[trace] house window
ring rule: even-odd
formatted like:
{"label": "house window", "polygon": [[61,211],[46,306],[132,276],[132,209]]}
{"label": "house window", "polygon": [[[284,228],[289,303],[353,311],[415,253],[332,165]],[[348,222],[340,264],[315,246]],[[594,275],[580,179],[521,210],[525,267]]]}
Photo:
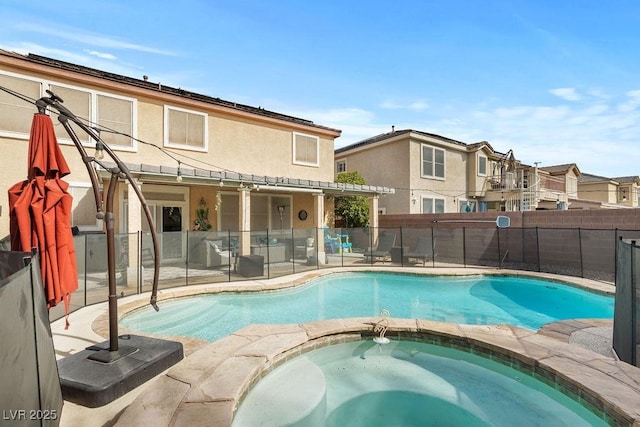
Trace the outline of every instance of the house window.
{"label": "house window", "polygon": [[315,136],[297,133],[293,133],[293,163],[296,164],[311,166],[319,166],[319,138]]}
{"label": "house window", "polygon": [[[63,106],[75,114],[78,118],[86,123],[91,122],[92,116],[92,104],[91,93],[88,91],[52,84],[49,89],[64,101]],[[71,140],[64,127],[60,126],[55,126],[55,134],[58,139]],[[89,136],[83,131],[77,132],[78,128],[75,128],[77,135],[81,142],[88,144],[91,142]]]}
{"label": "house window", "polygon": [[477,201],[473,201],[473,200],[469,201],[465,200],[460,200],[459,203],[459,209],[458,211],[462,213],[477,212],[478,208]]}
{"label": "house window", "polygon": [[187,149],[199,151],[206,151],[207,147],[207,114],[173,107],[165,106],[165,141],[164,145],[168,147]]}
{"label": "house window", "polygon": [[[114,148],[134,150],[136,146],[132,137],[135,133],[135,100],[130,98],[118,97],[106,94],[61,85],[51,84],[49,89],[64,100],[64,106],[88,125],[95,123],[104,128],[100,133],[100,137],[105,143]],[[71,140],[68,134],[62,126],[56,126],[55,132],[59,140]],[[94,143],[85,132],[81,131],[76,134],[85,145]]]}
{"label": "house window", "polygon": [[338,161],[336,164],[336,173],[338,174],[344,172],[346,172],[346,161],[344,160],[342,161]]}
{"label": "house window", "polygon": [[619,187],[618,192],[618,202],[625,202],[627,201],[629,196],[627,187]]}
{"label": "house window", "polygon": [[426,145],[422,145],[422,177],[445,179],[445,151],[437,148]]}
{"label": "house window", "polygon": [[445,199],[431,198],[424,197],[422,200],[422,213],[445,213]]}
{"label": "house window", "polygon": [[[2,114],[0,114],[0,133],[4,134],[13,135],[17,134],[25,136],[29,135],[34,113],[37,111],[33,105],[24,101],[19,98],[4,91],[0,91],[0,110],[2,110]],[[14,91],[24,95],[32,99],[40,99],[42,84],[37,81],[27,79],[12,75],[0,74],[0,85]]]}
{"label": "house window", "polygon": [[[0,74],[0,85],[16,91],[33,99],[39,99],[44,88],[50,90],[64,100],[64,106],[90,126],[94,122],[116,133],[102,131],[100,136],[108,145],[131,150],[135,149],[136,145],[133,139],[127,135],[135,136],[135,125],[136,103],[135,99],[116,96],[80,88],[71,87],[53,82],[43,81],[10,74]],[[33,105],[29,104],[10,94],[0,91],[0,107],[5,114],[0,115],[0,133],[28,137],[30,130],[33,115],[36,111]],[[55,132],[59,141],[70,143],[70,138],[63,126],[55,126]],[[73,125],[81,142],[90,145],[94,143],[85,132],[79,130],[77,126]],[[52,118],[57,125],[57,119],[53,113]]]}
{"label": "house window", "polygon": [[578,180],[576,176],[567,176],[566,179],[566,186],[567,186],[566,190],[569,197],[577,198],[578,188]]}
{"label": "house window", "polygon": [[112,97],[104,94],[97,94],[96,99],[96,106],[97,124],[114,132],[103,132],[99,135],[108,145],[113,147],[134,148],[133,139],[129,136],[134,134],[134,102],[130,99]]}
{"label": "house window", "polygon": [[478,155],[478,175],[481,176],[486,176],[487,174],[487,157],[482,155]]}

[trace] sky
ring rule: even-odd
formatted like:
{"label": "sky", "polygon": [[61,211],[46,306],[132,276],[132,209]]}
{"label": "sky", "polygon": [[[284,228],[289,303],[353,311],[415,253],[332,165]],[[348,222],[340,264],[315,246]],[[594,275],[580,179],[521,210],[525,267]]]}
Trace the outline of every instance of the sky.
{"label": "sky", "polygon": [[310,1],[306,0],[259,1],[253,0],[153,2],[134,0],[70,1],[0,0],[0,49],[26,54],[31,53],[136,78],[147,75],[150,81],[306,119],[342,131],[334,146],[338,148],[396,129],[411,129],[436,134],[469,144],[487,140],[498,153],[512,151],[521,162],[543,166],[576,163],[581,172],[608,177],[640,176],[640,3],[636,0],[395,0]]}

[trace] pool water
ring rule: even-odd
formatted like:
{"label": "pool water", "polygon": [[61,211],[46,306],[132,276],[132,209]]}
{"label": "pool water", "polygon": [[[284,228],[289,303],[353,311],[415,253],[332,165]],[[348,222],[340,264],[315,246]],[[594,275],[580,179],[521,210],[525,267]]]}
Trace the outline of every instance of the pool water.
{"label": "pool water", "polygon": [[122,317],[121,324],[131,330],[157,334],[190,336],[212,342],[250,324],[295,324],[327,319],[378,316],[383,308],[388,310],[392,318],[416,318],[464,324],[510,324],[535,331],[548,322],[579,318],[613,318],[614,298],[551,281],[509,276],[434,276],[368,272],[333,274],[316,279],[297,289],[280,291],[225,294],[207,294],[161,302],[159,313],[148,306]]}
{"label": "pool water", "polygon": [[304,426],[315,425],[349,427],[406,426],[569,426],[573,427],[607,425],[603,420],[564,393],[522,372],[487,358],[463,351],[420,342],[392,340],[388,345],[379,345],[369,341],[359,341],[333,345],[309,352],[284,363],[266,376],[249,392],[237,411],[232,426]]}

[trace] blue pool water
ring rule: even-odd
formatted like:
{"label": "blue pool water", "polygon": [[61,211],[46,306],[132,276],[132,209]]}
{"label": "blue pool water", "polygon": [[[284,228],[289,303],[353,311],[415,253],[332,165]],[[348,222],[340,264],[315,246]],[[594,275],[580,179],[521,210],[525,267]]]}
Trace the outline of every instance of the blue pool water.
{"label": "blue pool water", "polygon": [[314,425],[347,427],[412,426],[568,426],[606,426],[605,421],[559,390],[513,368],[477,355],[458,350],[420,342],[391,340],[390,344],[379,346],[370,340],[333,345],[312,351],[288,361],[267,375],[249,392],[237,411],[233,421],[233,427],[256,426],[305,426]]}
{"label": "blue pool water", "polygon": [[311,281],[304,286],[289,290],[257,293],[209,294],[177,299],[160,303],[160,311],[156,312],[150,307],[135,311],[121,319],[121,324],[131,330],[158,334],[190,336],[212,342],[250,324],[292,324],[338,318],[378,316],[382,309],[388,309],[392,318],[416,318],[464,324],[498,324],[505,323],[537,331],[545,323],[567,319],[582,318],[613,318],[614,297],[601,295],[555,282],[527,278],[504,276],[431,276],[368,272],[354,272],[328,275]]}

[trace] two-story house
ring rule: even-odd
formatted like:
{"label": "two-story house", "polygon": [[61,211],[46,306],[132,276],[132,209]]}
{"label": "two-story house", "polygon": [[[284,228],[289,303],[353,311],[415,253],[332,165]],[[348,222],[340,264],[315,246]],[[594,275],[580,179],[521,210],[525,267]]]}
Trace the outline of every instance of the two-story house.
{"label": "two-story house", "polygon": [[380,214],[464,212],[494,210],[499,211],[507,209],[510,193],[518,188],[515,170],[518,163],[510,150],[505,154],[496,152],[488,142],[469,144],[437,135],[410,129],[393,131],[376,136],[339,149],[335,150],[336,173],[347,171],[358,171],[368,184],[389,186],[395,188],[395,194],[384,197],[379,203]]}
{"label": "two-story house", "polygon": [[[114,74],[32,54],[26,55],[0,51],[0,170],[0,190],[6,194],[9,186],[26,179],[28,142],[32,117],[37,110],[33,102],[51,91],[63,99],[65,107],[100,130],[101,137],[129,168],[149,206],[159,232],[192,230],[199,207],[207,207],[212,230],[238,230],[242,231],[304,228],[320,230],[332,216],[332,207],[328,201],[336,194],[366,195],[374,208],[380,194],[392,193],[391,189],[373,186],[339,185],[334,182],[334,141],[342,132],[300,118],[167,86],[148,77],[134,78]],[[102,231],[103,225],[95,216],[95,204],[89,176],[76,148],[62,126],[57,124],[56,134],[72,173],[66,179],[74,198],[72,225],[83,231]],[[140,205],[128,183],[120,182],[116,193],[115,210],[117,232],[134,233],[146,228]],[[9,234],[8,204],[5,198],[0,207],[0,236]],[[96,143],[85,134],[79,133],[83,146],[92,150]],[[178,257],[185,255],[179,242],[172,242],[172,252]],[[103,185],[112,177],[105,169],[100,176]],[[2,88],[21,94],[22,98],[10,94]]]}

